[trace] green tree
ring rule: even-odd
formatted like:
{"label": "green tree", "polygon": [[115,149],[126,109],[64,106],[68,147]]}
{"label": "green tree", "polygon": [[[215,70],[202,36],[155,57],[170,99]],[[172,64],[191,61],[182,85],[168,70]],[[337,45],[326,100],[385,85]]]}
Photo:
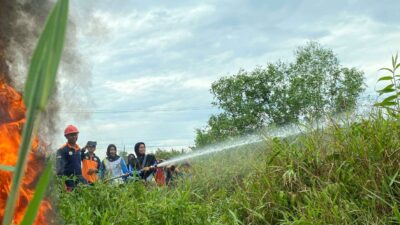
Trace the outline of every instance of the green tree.
{"label": "green tree", "polygon": [[293,63],[286,63],[282,62],[270,63],[264,68],[259,67],[250,72],[241,69],[237,74],[227,77],[223,77],[211,85],[211,92],[214,96],[214,105],[224,111],[217,115],[211,115],[206,128],[196,130],[196,146],[198,147],[223,140],[227,138],[251,132],[270,124],[283,125],[305,119],[316,119],[327,113],[338,113],[354,109],[356,105],[357,98],[364,89],[363,84],[363,72],[353,68],[346,68],[341,66],[338,59],[332,50],[323,47],[315,42],[310,42],[306,45],[298,48],[294,53],[295,59]]}
{"label": "green tree", "polygon": [[157,149],[155,153],[156,158],[159,159],[164,159],[164,160],[173,158],[180,155],[184,153],[184,150],[177,150],[173,149],[169,150]]}
{"label": "green tree", "polygon": [[317,42],[309,42],[306,46],[298,48],[295,52],[295,62],[290,65],[289,79],[290,87],[287,97],[291,113],[297,120],[300,118],[311,118],[315,119],[320,117],[326,113],[338,113],[354,109],[358,97],[363,90],[363,72],[353,68],[346,68],[341,66],[338,59],[335,55],[332,50],[321,47]]}

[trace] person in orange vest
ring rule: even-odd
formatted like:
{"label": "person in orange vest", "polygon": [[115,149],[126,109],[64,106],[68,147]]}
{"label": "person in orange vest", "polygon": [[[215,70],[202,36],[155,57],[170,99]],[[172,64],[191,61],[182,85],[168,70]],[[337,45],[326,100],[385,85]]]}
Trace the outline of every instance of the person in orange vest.
{"label": "person in orange vest", "polygon": [[85,147],[88,151],[89,152],[85,153],[84,148],[81,156],[82,162],[82,174],[89,184],[92,184],[98,180],[98,173],[100,172],[101,162],[99,157],[95,155],[95,153],[97,142],[93,141],[89,141]]}
{"label": "person in orange vest", "polygon": [[[157,167],[156,169],[155,176],[154,174],[155,181],[158,186],[165,186],[166,182],[165,172],[165,168],[161,167]],[[159,159],[161,160],[157,160],[157,164],[163,163],[164,159]]]}
{"label": "person in orange vest", "polygon": [[56,155],[56,171],[58,176],[64,176],[68,178],[64,181],[68,191],[72,191],[78,183],[82,183],[86,184],[87,182],[82,175],[81,164],[81,160],[82,154],[81,149],[77,143],[79,131],[76,127],[72,125],[68,125],[64,131],[64,135],[67,140],[67,143],[57,150]]}

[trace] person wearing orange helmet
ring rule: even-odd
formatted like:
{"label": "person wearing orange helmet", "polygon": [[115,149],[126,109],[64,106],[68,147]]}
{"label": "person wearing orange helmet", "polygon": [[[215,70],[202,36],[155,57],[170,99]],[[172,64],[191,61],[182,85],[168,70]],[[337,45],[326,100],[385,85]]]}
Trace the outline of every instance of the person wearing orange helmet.
{"label": "person wearing orange helmet", "polygon": [[76,127],[72,125],[68,125],[64,131],[64,135],[67,140],[67,143],[57,150],[56,157],[56,170],[58,176],[63,176],[67,177],[65,184],[68,191],[73,190],[79,182],[86,184],[88,182],[82,177],[81,162],[82,155],[86,148],[86,147],[81,150],[77,143],[79,131]]}

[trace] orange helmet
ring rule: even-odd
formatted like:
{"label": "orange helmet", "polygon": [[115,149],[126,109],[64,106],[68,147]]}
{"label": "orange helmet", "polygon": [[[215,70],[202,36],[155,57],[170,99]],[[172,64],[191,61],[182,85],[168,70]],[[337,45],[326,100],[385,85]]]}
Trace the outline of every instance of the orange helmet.
{"label": "orange helmet", "polygon": [[64,135],[72,134],[73,133],[79,133],[78,128],[73,125],[68,125],[65,130],[64,133]]}

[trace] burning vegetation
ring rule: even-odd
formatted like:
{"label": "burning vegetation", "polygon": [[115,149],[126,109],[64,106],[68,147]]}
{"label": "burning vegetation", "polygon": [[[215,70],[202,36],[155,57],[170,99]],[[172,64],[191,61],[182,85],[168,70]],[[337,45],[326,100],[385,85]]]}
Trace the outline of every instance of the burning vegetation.
{"label": "burning vegetation", "polygon": [[[21,133],[25,120],[26,108],[23,101],[22,95],[14,86],[17,82],[11,72],[11,68],[16,65],[15,50],[11,50],[10,46],[14,43],[15,46],[21,43],[20,48],[24,48],[30,42],[26,39],[38,36],[37,34],[27,31],[30,35],[20,36],[21,28],[21,24],[17,25],[17,16],[24,15],[33,18],[34,10],[36,4],[42,5],[45,1],[38,1],[39,3],[26,3],[10,0],[0,0],[0,166],[0,222],[3,218],[7,199],[10,192],[13,174],[12,169],[16,164],[19,153],[19,146],[21,142]],[[33,196],[36,183],[43,168],[45,157],[44,153],[38,151],[42,146],[39,145],[39,139],[35,138],[28,156],[28,162],[19,193],[16,209],[13,220],[13,224],[19,224],[23,218],[26,209]],[[49,201],[42,201],[35,223],[36,224],[49,224],[47,214],[51,208]],[[43,20],[43,18],[35,17],[34,21]],[[31,55],[23,55],[27,58]],[[26,47],[25,51],[31,50]]]}
{"label": "burning vegetation", "polygon": [[[5,79],[1,79],[0,84],[0,165],[12,167],[17,163],[18,151],[21,139],[21,133],[23,125],[25,121],[25,112],[26,110],[22,100],[22,95],[5,82]],[[35,139],[30,154],[29,152],[28,164],[19,194],[16,212],[14,216],[14,221],[17,225],[22,220],[25,210],[34,193],[34,188],[39,175],[43,168],[44,154],[38,153],[39,143],[38,139]],[[11,187],[12,175],[13,175],[11,171],[0,170],[0,222],[3,216],[6,202]],[[48,201],[43,201],[38,214],[35,224],[49,224],[46,220],[46,213],[52,207]]]}

